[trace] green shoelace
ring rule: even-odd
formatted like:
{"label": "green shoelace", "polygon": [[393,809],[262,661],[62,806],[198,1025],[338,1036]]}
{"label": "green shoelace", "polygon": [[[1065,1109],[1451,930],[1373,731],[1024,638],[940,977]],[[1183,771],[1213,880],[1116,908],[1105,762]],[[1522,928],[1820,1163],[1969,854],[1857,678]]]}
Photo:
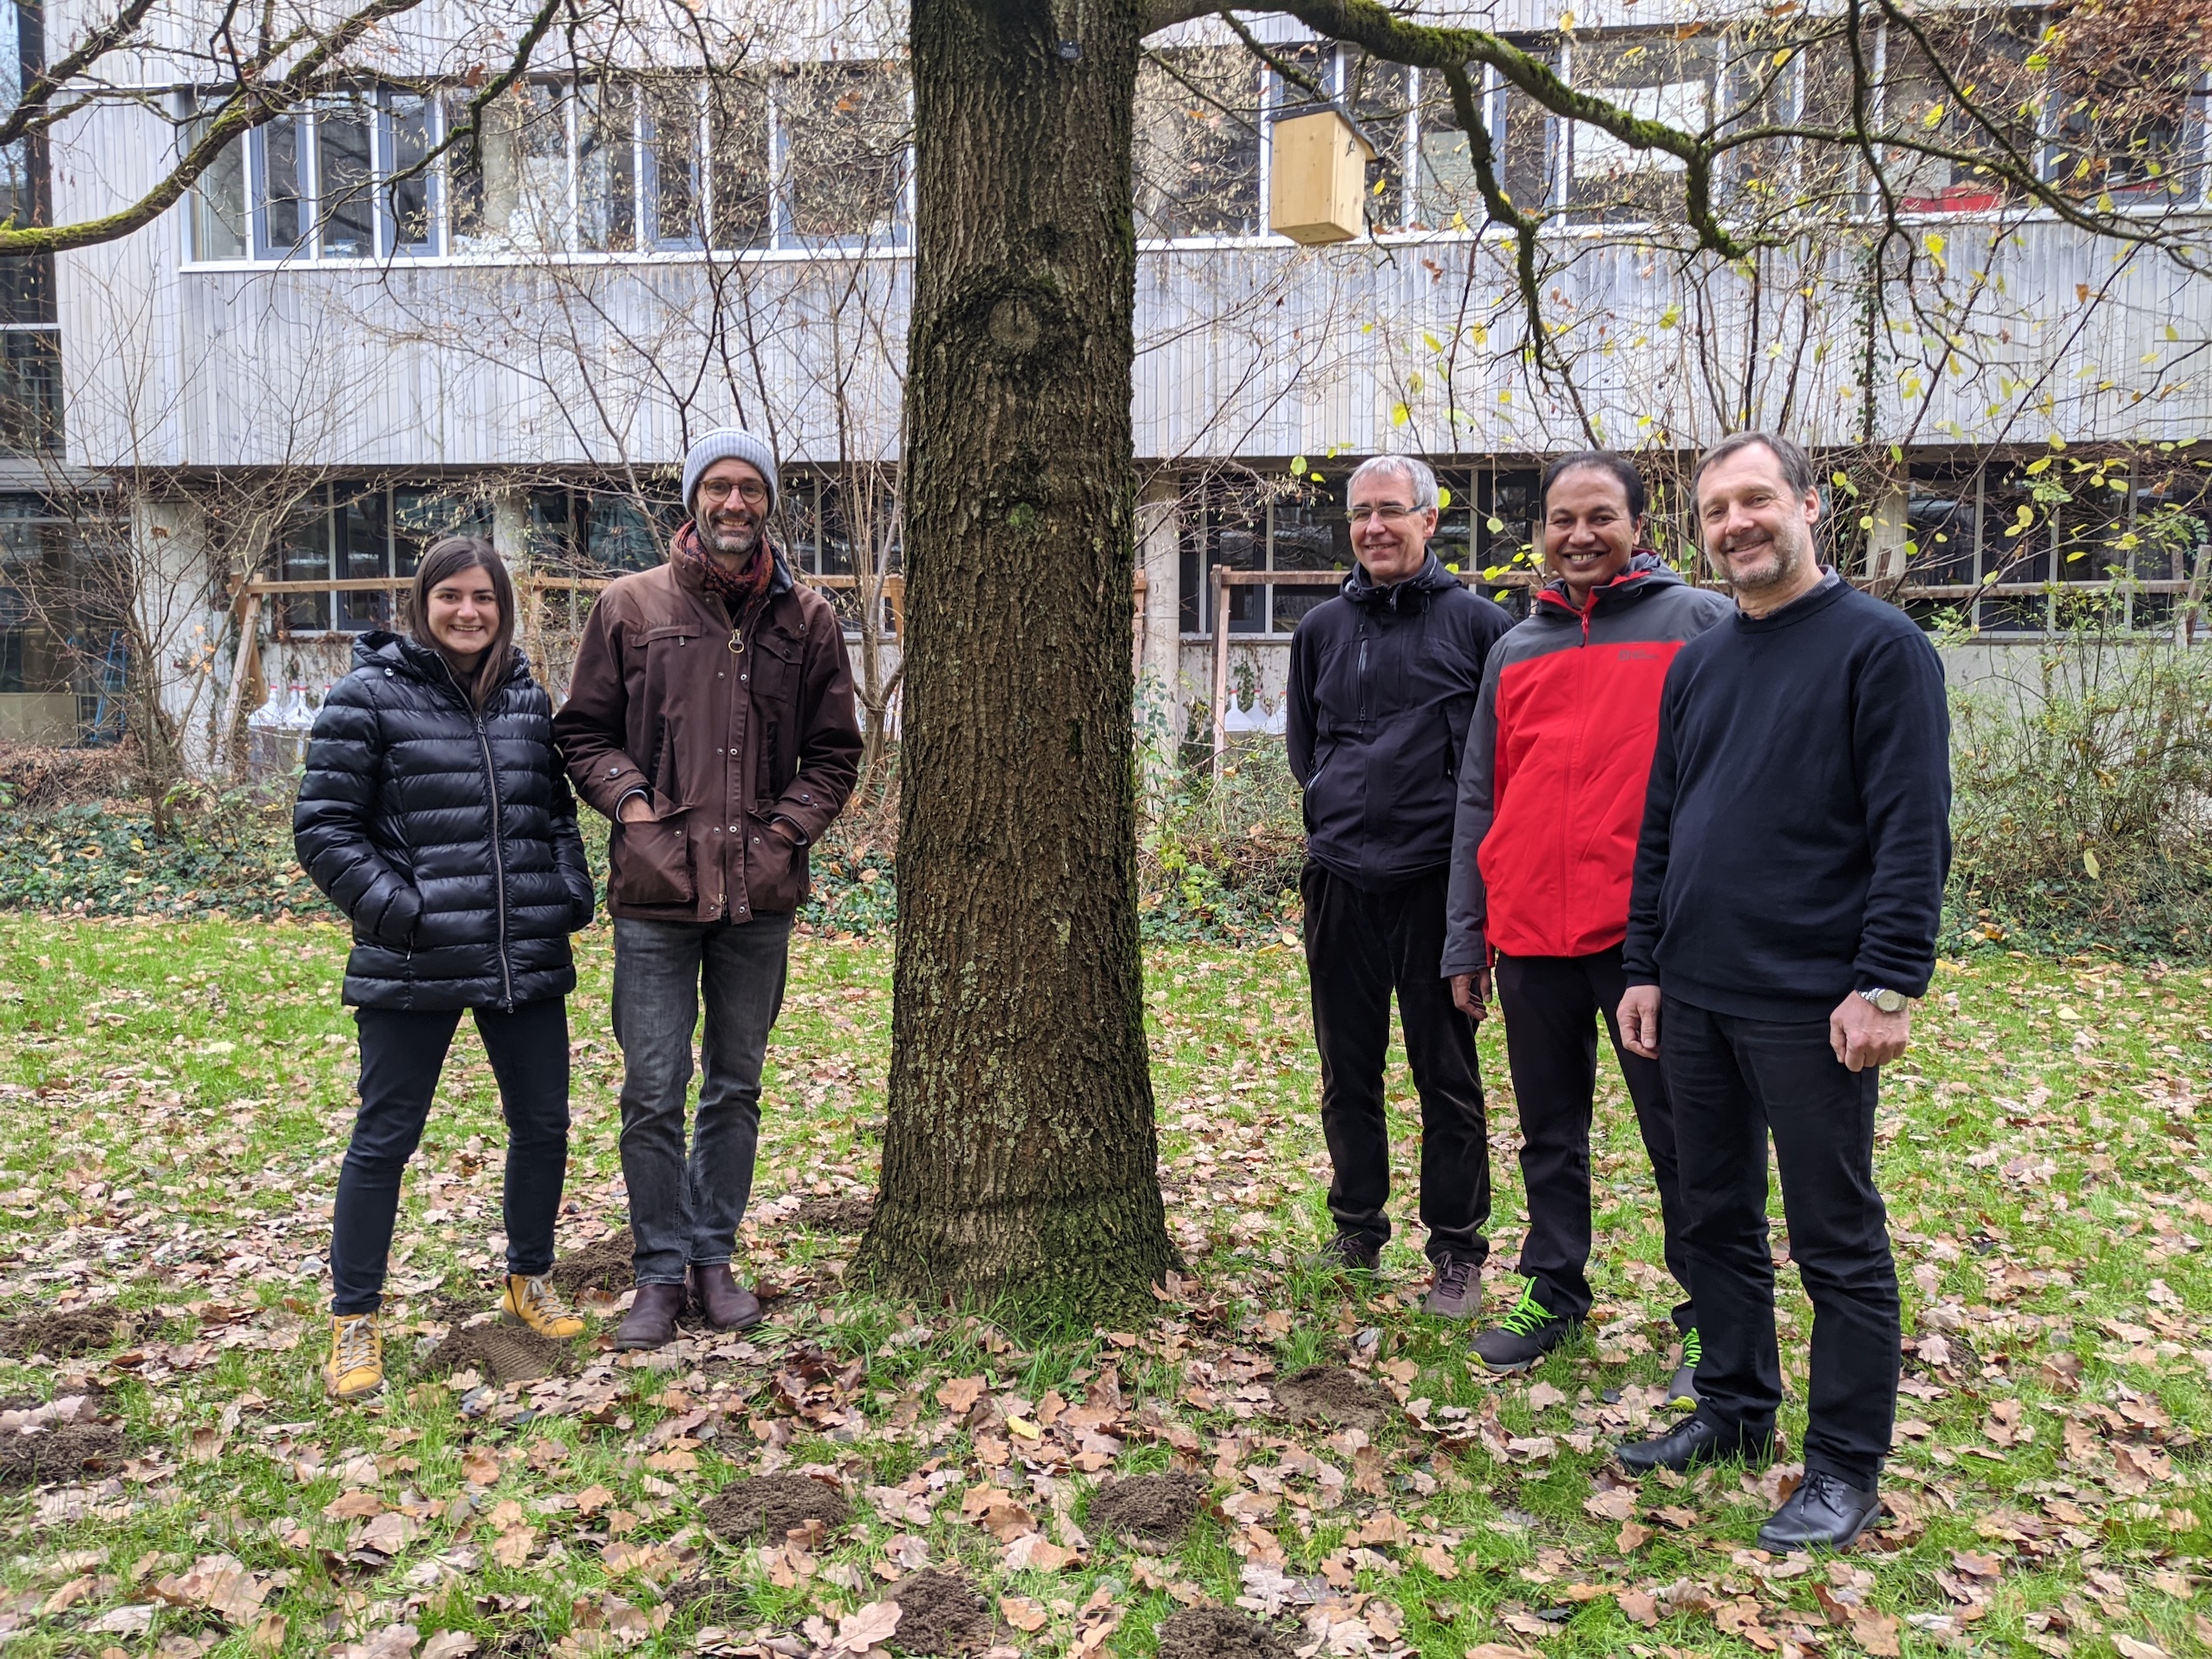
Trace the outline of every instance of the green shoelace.
{"label": "green shoelace", "polygon": [[1533,1284],[1524,1286],[1519,1303],[1499,1320],[1499,1329],[1517,1336],[1532,1336],[1541,1327],[1552,1322],[1554,1316],[1533,1297]]}
{"label": "green shoelace", "polygon": [[1681,1365],[1694,1369],[1701,1362],[1701,1342],[1700,1333],[1697,1328],[1693,1327],[1684,1333]]}

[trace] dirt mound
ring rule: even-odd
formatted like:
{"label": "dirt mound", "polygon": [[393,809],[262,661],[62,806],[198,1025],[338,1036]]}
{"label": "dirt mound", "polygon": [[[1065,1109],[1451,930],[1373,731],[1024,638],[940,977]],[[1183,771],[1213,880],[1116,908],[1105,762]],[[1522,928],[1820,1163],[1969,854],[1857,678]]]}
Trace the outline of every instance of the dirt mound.
{"label": "dirt mound", "polygon": [[742,1586],[732,1578],[696,1573],[673,1583],[666,1597],[675,1615],[695,1615],[701,1625],[725,1623],[744,1617],[747,1605]]}
{"label": "dirt mound", "polygon": [[632,1287],[634,1238],[627,1227],[558,1258],[547,1273],[554,1288],[571,1297],[589,1290],[617,1294]]}
{"label": "dirt mound", "polygon": [[0,1437],[0,1487],[10,1488],[71,1479],[91,1468],[121,1463],[124,1452],[123,1429],[119,1423],[67,1423],[36,1434],[10,1434]]}
{"label": "dirt mound", "polygon": [[454,1329],[426,1355],[418,1370],[426,1376],[441,1376],[473,1368],[487,1380],[503,1384],[567,1374],[575,1368],[575,1356],[564,1343],[525,1329],[493,1323]]}
{"label": "dirt mound", "polygon": [[849,1512],[842,1493],[826,1483],[805,1474],[785,1473],[735,1479],[701,1507],[701,1517],[715,1534],[734,1540],[764,1535],[772,1541],[780,1541],[787,1532],[816,1519],[832,1530],[845,1525]]}
{"label": "dirt mound", "polygon": [[882,1597],[899,1604],[903,1616],[891,1643],[898,1650],[916,1656],[953,1656],[975,1652],[989,1643],[994,1627],[986,1602],[972,1584],[961,1576],[930,1568],[896,1583]]}
{"label": "dirt mound", "polygon": [[1178,1611],[1161,1623],[1158,1631],[1158,1659],[1294,1659],[1294,1649],[1274,1633],[1242,1615],[1221,1607],[1195,1607]]}
{"label": "dirt mound", "polygon": [[1271,1390],[1282,1414],[1295,1421],[1316,1421],[1373,1430],[1391,1411],[1393,1401],[1380,1386],[1342,1367],[1313,1367],[1275,1381]]}
{"label": "dirt mound", "polygon": [[798,1225],[813,1231],[841,1234],[856,1234],[865,1231],[873,1217],[873,1199],[854,1196],[806,1199],[793,1214],[792,1219]]}
{"label": "dirt mound", "polygon": [[54,1358],[87,1354],[108,1348],[127,1332],[129,1325],[121,1309],[112,1303],[87,1307],[28,1315],[0,1322],[0,1351],[18,1358],[38,1355]]}
{"label": "dirt mound", "polygon": [[1171,1545],[1180,1542],[1204,1504],[1210,1486],[1205,1476],[1182,1471],[1107,1481],[1092,1497],[1087,1512],[1088,1530],[1147,1545]]}

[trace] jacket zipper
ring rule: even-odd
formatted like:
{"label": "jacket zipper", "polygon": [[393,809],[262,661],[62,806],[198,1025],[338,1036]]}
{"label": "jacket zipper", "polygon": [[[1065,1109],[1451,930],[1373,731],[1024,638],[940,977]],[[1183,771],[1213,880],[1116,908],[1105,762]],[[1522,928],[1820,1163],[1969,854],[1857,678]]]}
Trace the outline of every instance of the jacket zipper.
{"label": "jacket zipper", "polygon": [[482,712],[460,687],[441,655],[440,659],[450,682],[469,708],[486,764],[487,783],[493,806],[491,839],[495,878],[496,949],[501,970],[505,1007],[511,1010],[514,1004],[511,967],[507,948],[507,908],[502,841],[503,812],[497,781],[496,767]]}

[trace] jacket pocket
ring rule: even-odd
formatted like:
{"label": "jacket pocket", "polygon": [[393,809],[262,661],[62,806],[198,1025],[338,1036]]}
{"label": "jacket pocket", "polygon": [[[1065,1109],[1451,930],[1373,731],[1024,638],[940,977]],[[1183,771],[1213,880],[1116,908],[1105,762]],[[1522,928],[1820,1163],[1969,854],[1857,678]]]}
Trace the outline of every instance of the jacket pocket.
{"label": "jacket pocket", "polygon": [[619,824],[610,843],[610,901],[643,907],[687,905],[693,903],[695,889],[682,813],[679,810],[647,821]]}
{"label": "jacket pocket", "polygon": [[744,865],[748,905],[754,914],[775,915],[793,912],[806,895],[808,869],[807,849],[792,845],[760,814],[748,814],[748,831]]}

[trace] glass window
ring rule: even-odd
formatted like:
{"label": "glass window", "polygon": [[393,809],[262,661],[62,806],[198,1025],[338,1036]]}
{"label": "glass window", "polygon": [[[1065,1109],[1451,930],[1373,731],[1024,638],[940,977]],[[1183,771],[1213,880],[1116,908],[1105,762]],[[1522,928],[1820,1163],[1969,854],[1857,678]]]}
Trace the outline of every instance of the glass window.
{"label": "glass window", "polygon": [[562,487],[534,489],[529,492],[525,528],[525,542],[532,560],[559,570],[579,566],[583,537],[574,521],[571,492]]}
{"label": "glass window", "polygon": [[1329,580],[1312,585],[1284,585],[1268,588],[1273,632],[1289,633],[1308,611],[1336,593],[1354,562],[1350,528],[1344,509],[1345,475],[1321,480],[1304,479],[1273,504],[1271,546],[1273,567],[1277,570],[1309,570],[1331,572]]}
{"label": "glass window", "polygon": [[[326,581],[332,579],[331,521],[325,490],[318,486],[311,496],[302,503],[279,535],[277,552],[278,579],[287,582]],[[277,611],[287,631],[321,632],[331,628],[331,594],[323,592],[284,595]]]}
{"label": "glass window", "polygon": [[630,82],[587,82],[578,88],[576,106],[577,147],[577,220],[579,248],[592,251],[628,251],[636,246],[636,135],[638,108],[637,88]]}
{"label": "glass window", "polygon": [[316,200],[322,254],[325,258],[368,258],[376,253],[375,191],[371,137],[375,112],[364,95],[320,107],[313,115],[317,161]]}
{"label": "glass window", "polygon": [[[1710,32],[1684,36],[1669,29],[1627,31],[1576,41],[1569,61],[1573,86],[1641,118],[1694,134],[1708,128],[1715,113],[1716,42]],[[1635,149],[1602,128],[1576,121],[1569,134],[1569,206],[1582,221],[1650,219],[1664,215],[1677,193],[1683,162],[1665,152]]]}
{"label": "glass window", "polygon": [[[338,577],[343,580],[372,579],[393,575],[387,496],[381,486],[350,489],[340,486],[336,522]],[[395,612],[390,591],[344,591],[336,596],[337,628],[356,632],[388,626]]]}
{"label": "glass window", "polygon": [[770,532],[782,548],[795,573],[819,573],[820,568],[817,537],[815,481],[810,475],[786,473],[781,476],[777,505],[777,521]]}
{"label": "glass window", "polygon": [[58,332],[46,330],[11,329],[0,332],[0,450],[20,454],[50,450],[62,436],[61,349]]}
{"label": "glass window", "polygon": [[[1432,228],[1472,227],[1485,222],[1488,214],[1474,176],[1470,140],[1459,124],[1447,83],[1440,74],[1424,74],[1420,80],[1419,171],[1416,186],[1415,222]],[[1487,92],[1479,80],[1474,88],[1491,141],[1501,185],[1511,200],[1524,210],[1543,208],[1551,202],[1554,165],[1553,123],[1547,111],[1491,74]]]}
{"label": "glass window", "polygon": [[433,129],[435,106],[425,98],[410,94],[388,93],[382,108],[385,186],[382,197],[382,250],[386,255],[431,255],[439,252],[432,167],[427,160],[436,141]]}
{"label": "glass window", "polygon": [[391,508],[393,558],[392,575],[413,577],[423,553],[437,541],[453,535],[472,535],[489,539],[493,532],[489,502],[425,487],[401,487],[393,489]]}
{"label": "glass window", "polygon": [[[225,146],[195,182],[191,199],[190,219],[192,258],[204,260],[239,259],[248,256],[245,144],[240,140]],[[209,122],[204,117],[186,127],[186,145],[196,144]]]}
{"label": "glass window", "polygon": [[[1882,127],[1891,133],[1939,145],[1961,155],[1931,156],[1901,148],[1886,149],[1883,169],[1902,209],[1909,212],[1980,212],[2018,196],[2018,186],[1970,158],[1979,155],[1997,159],[2009,148],[2011,163],[2033,169],[2039,153],[2039,123],[2045,100],[2046,77],[2036,52],[2042,17],[1994,9],[1917,15],[1917,34],[1893,24],[1887,31],[1885,71],[1882,85]],[[1970,111],[1952,95],[1938,62],[1963,92]]]}
{"label": "glass window", "polygon": [[[2051,580],[2053,530],[2051,516],[2033,496],[2027,476],[2019,467],[1993,468],[1985,471],[1982,486],[1980,580],[1992,584],[2046,584]],[[2046,593],[1987,596],[1979,602],[1976,622],[1986,631],[2006,633],[2042,631],[2049,627],[2050,598]]]}
{"label": "glass window", "polygon": [[308,116],[295,114],[278,117],[254,129],[249,136],[256,257],[266,259],[285,259],[299,251],[309,227],[306,205],[313,199],[309,178],[312,154],[304,134]]}
{"label": "glass window", "polygon": [[773,237],[773,203],[769,89],[763,82],[749,77],[716,75],[707,83],[713,245],[729,250],[767,248]]}
{"label": "glass window", "polygon": [[656,82],[648,89],[645,100],[644,186],[648,231],[653,245],[667,248],[695,248],[703,244],[703,180],[701,162],[702,132],[700,87],[688,82]]}
{"label": "glass window", "polygon": [[1405,182],[1413,81],[1412,72],[1404,66],[1360,55],[1347,62],[1344,98],[1365,137],[1376,147],[1377,158],[1369,169],[1367,213],[1371,226],[1377,232],[1394,231],[1406,223],[1407,206]]}
{"label": "glass window", "polygon": [[779,78],[777,112],[781,129],[784,232],[800,245],[820,247],[854,247],[897,244],[904,236],[906,148],[910,127],[904,66],[884,63],[817,63]]}
{"label": "glass window", "polygon": [[475,127],[473,147],[465,136],[449,153],[450,197],[455,251],[465,252],[558,251],[569,246],[571,228],[566,118],[559,89],[545,82],[523,82],[512,88],[473,117],[467,94],[448,95],[447,121]]}
{"label": "glass window", "polygon": [[2162,44],[2148,46],[2138,35],[2112,41],[2110,23],[2102,15],[2085,14],[2069,20],[2056,48],[2055,135],[2050,176],[2067,193],[2105,208],[2130,201],[2149,205],[2196,199],[2200,192],[2206,114],[2202,44],[2185,36]]}
{"label": "glass window", "polygon": [[1135,101],[1134,159],[1136,219],[1140,238],[1254,235],[1260,225],[1259,77],[1257,67],[1243,47],[1176,49],[1147,54],[1140,64]]}
{"label": "glass window", "polygon": [[651,570],[664,562],[665,548],[673,526],[663,527],[660,518],[674,515],[674,503],[643,503],[625,493],[607,492],[591,494],[584,528],[588,559],[597,571],[617,572]]}

